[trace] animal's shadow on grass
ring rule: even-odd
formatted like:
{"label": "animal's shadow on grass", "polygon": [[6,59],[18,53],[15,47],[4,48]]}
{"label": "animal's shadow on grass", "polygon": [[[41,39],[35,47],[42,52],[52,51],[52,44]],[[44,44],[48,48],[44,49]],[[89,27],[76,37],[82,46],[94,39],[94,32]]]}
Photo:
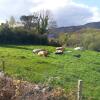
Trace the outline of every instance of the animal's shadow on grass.
{"label": "animal's shadow on grass", "polygon": [[39,64],[48,64],[48,62],[42,61],[39,61],[35,63]]}

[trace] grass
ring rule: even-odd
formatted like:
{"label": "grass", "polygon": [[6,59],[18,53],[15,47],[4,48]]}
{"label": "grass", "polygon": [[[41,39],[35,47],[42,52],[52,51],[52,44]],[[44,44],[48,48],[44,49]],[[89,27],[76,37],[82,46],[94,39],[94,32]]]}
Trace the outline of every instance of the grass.
{"label": "grass", "polygon": [[[59,86],[65,88],[67,92],[68,91],[75,89],[77,87],[77,83],[78,79],[82,79],[83,81],[83,94],[85,98],[84,100],[100,100],[100,54],[99,52],[91,51],[74,51],[73,49],[67,48],[64,54],[62,55],[54,55],[55,47],[47,46],[24,46],[6,45],[1,45],[0,48],[0,58],[1,62],[3,59],[5,62],[5,72],[14,77],[21,78],[22,78],[25,80],[36,83],[47,83],[54,86],[55,87]],[[45,58],[46,57],[40,57],[34,54],[32,54],[32,50],[36,48],[42,48],[48,50],[50,53],[49,57]],[[77,58],[72,55],[81,54],[81,58]],[[66,52],[68,50],[72,50],[71,54]],[[2,64],[0,61],[0,68],[2,68]]]}

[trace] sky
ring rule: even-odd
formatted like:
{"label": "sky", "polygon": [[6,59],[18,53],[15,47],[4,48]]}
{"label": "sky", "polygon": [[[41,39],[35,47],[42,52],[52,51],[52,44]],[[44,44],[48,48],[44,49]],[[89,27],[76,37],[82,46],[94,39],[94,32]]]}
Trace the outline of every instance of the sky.
{"label": "sky", "polygon": [[33,14],[33,12],[35,12],[45,10],[50,10],[50,12],[51,12],[54,19],[60,27],[63,26],[73,26],[80,25],[90,22],[95,22],[100,21],[100,0],[0,0],[0,22],[5,22],[3,21],[9,20],[10,17],[13,16],[18,20],[19,19],[21,15],[26,15]]}

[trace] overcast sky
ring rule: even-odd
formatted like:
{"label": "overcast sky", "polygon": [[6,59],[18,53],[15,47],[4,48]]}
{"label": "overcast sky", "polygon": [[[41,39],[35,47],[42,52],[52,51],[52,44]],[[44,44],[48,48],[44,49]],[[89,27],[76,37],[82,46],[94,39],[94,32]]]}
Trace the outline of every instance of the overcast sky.
{"label": "overcast sky", "polygon": [[25,15],[32,14],[34,12],[42,10],[46,10],[47,9],[51,11],[53,16],[57,22],[58,26],[65,26],[78,25],[88,23],[86,22],[100,21],[100,0],[0,0],[0,20],[1,22],[5,20],[7,20],[11,17],[9,16],[14,16],[17,20],[21,15]]}

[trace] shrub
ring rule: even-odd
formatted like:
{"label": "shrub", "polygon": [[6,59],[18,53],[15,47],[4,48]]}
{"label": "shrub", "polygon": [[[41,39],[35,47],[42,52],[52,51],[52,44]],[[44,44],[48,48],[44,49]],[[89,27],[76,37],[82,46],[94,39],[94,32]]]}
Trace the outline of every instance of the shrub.
{"label": "shrub", "polygon": [[23,28],[14,28],[0,27],[0,44],[32,44],[47,45],[48,44],[48,40],[47,35],[41,35],[34,32],[36,31],[32,30],[27,30]]}

